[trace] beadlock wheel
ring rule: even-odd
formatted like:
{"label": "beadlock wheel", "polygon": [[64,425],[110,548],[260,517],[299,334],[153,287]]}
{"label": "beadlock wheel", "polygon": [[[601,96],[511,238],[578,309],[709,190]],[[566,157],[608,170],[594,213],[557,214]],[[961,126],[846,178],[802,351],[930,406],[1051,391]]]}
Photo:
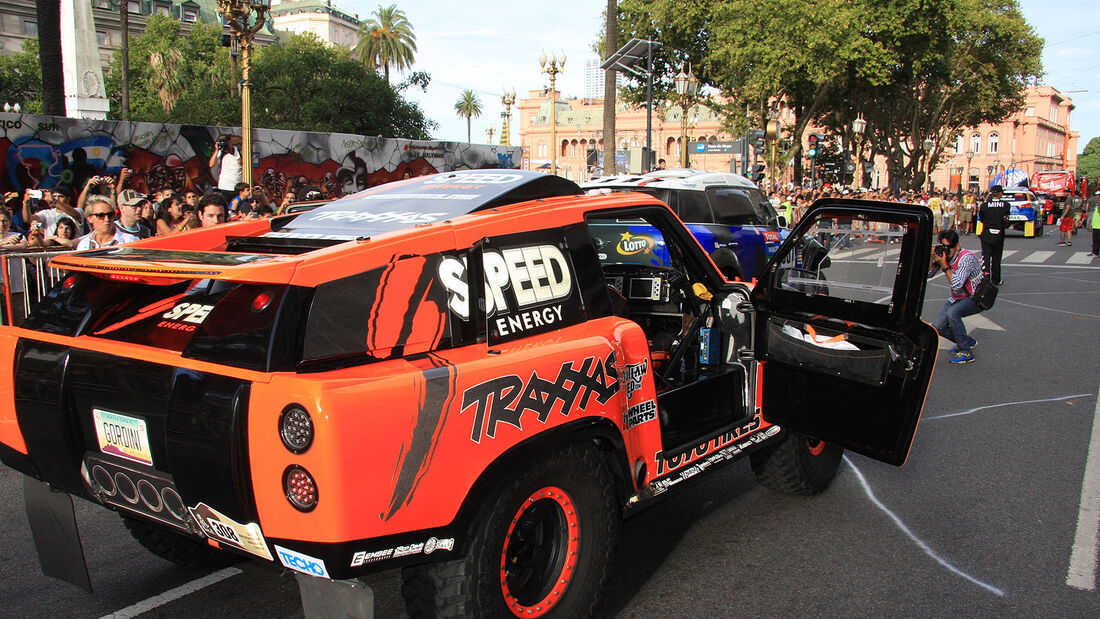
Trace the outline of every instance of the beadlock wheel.
{"label": "beadlock wheel", "polygon": [[544,487],[531,494],[523,503],[512,518],[501,553],[500,574],[502,592],[509,608],[516,617],[538,617],[547,613],[562,596],[572,581],[581,531],[575,507],[570,496],[559,487]]}

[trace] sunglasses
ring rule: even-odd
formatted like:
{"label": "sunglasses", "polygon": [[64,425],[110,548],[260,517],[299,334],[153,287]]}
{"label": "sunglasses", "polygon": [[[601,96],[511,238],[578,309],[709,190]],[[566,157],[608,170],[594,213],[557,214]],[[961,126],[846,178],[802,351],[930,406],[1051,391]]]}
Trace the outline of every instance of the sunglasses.
{"label": "sunglasses", "polygon": [[96,212],[94,213],[90,213],[89,216],[95,218],[109,218],[114,214],[110,212]]}

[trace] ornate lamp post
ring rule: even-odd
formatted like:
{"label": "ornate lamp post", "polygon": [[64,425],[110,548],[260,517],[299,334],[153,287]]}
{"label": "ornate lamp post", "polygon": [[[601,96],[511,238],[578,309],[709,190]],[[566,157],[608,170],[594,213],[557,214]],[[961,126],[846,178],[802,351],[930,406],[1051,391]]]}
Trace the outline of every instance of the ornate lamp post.
{"label": "ornate lamp post", "polygon": [[251,112],[251,61],[252,43],[255,35],[265,25],[267,13],[270,8],[270,0],[217,0],[218,9],[240,45],[241,57],[242,141],[242,181],[251,185],[253,165],[252,158]]}
{"label": "ornate lamp post", "polygon": [[930,177],[932,166],[932,150],[934,147],[934,141],[927,137],[923,142],[923,146],[926,158],[926,176],[924,180],[924,190],[926,193],[929,189]]}
{"label": "ornate lamp post", "polygon": [[550,120],[552,156],[551,163],[551,174],[557,175],[557,160],[558,150],[556,125],[557,121],[556,112],[556,75],[564,70],[564,65],[566,61],[566,56],[563,51],[560,56],[552,52],[548,57],[545,52],[539,55],[539,62],[543,73],[547,73],[550,77],[550,93],[551,99]]}
{"label": "ornate lamp post", "polygon": [[694,98],[698,90],[698,80],[691,72],[689,66],[686,73],[683,69],[674,79],[676,91],[680,97],[680,105],[682,109],[681,128],[681,167],[685,169],[689,167],[689,159],[687,143],[688,109],[692,99]]}
{"label": "ornate lamp post", "polygon": [[966,173],[966,190],[970,192],[972,183],[971,176],[971,170],[972,160],[975,156],[975,152],[969,149],[966,153],[967,164]]}
{"label": "ornate lamp post", "polygon": [[510,108],[515,102],[516,94],[514,89],[503,91],[501,101],[505,107],[505,111],[501,113],[502,122],[501,137],[501,145],[510,145]]}
{"label": "ornate lamp post", "polygon": [[495,127],[489,126],[485,130],[487,137],[487,144],[493,144],[493,138],[495,131]]}
{"label": "ornate lamp post", "polygon": [[866,129],[867,123],[860,112],[852,123],[852,130],[855,137],[856,149],[856,165],[855,170],[856,186],[862,189],[862,161],[861,156],[863,135]]}

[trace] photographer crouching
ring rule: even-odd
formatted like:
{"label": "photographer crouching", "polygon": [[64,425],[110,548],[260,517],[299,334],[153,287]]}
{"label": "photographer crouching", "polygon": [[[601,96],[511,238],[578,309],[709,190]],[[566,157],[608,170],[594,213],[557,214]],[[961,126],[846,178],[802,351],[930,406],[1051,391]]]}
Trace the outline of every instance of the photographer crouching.
{"label": "photographer crouching", "polygon": [[943,271],[949,283],[950,295],[941,311],[932,324],[940,335],[955,342],[956,347],[950,350],[951,357],[949,361],[954,364],[968,363],[974,360],[972,349],[978,342],[968,335],[962,318],[982,311],[972,298],[983,276],[980,260],[970,251],[959,247],[959,235],[953,228],[938,233],[937,238],[939,244],[933,247],[928,275],[931,279],[938,271]]}

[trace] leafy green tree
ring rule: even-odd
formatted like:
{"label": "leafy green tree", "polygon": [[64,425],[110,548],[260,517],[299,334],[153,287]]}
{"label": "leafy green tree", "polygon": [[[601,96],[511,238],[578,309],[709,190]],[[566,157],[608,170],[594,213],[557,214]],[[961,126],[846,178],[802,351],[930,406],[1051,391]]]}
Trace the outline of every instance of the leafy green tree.
{"label": "leafy green tree", "polygon": [[[230,59],[227,50],[220,43],[220,29],[203,23],[195,23],[187,36],[182,35],[180,21],[161,15],[152,15],[148,20],[143,35],[131,39],[129,47],[130,101],[130,118],[139,121],[232,125],[240,124],[240,101],[235,87],[230,80]],[[105,80],[112,110],[111,118],[121,118],[121,51],[116,51]]]}
{"label": "leafy green tree", "polygon": [[466,118],[468,129],[468,142],[472,142],[471,135],[471,122],[473,117],[480,117],[483,110],[482,104],[476,93],[472,90],[467,89],[462,92],[460,98],[455,104],[454,108],[458,116]]}
{"label": "leafy green tree", "polygon": [[1090,140],[1077,160],[1077,175],[1087,177],[1095,182],[1095,178],[1100,177],[1100,137],[1095,137]]}
{"label": "leafy green tree", "polygon": [[[435,124],[426,119],[419,107],[403,99],[391,85],[375,72],[352,59],[348,50],[326,45],[311,34],[306,33],[269,47],[258,50],[253,67],[254,97],[253,103],[254,125],[266,128],[348,133],[427,140]],[[416,83],[426,85],[428,78],[426,74],[417,77]]]}
{"label": "leafy green tree", "polygon": [[796,179],[799,175],[801,137],[809,124],[822,124],[852,141],[848,128],[858,112],[864,114],[868,124],[865,137],[873,152],[886,156],[893,184],[919,184],[927,161],[921,145],[926,137],[936,142],[931,157],[939,157],[962,127],[1001,121],[1019,107],[1027,80],[1039,74],[1042,43],[1020,14],[1016,0],[953,0],[949,2],[850,0],[759,0],[680,2],[676,0],[622,0],[620,4],[621,40],[636,35],[664,42],[655,55],[656,97],[665,98],[672,76],[683,62],[691,60],[702,83],[719,90],[727,103],[716,107],[727,117],[727,128],[735,133],[752,126],[761,126],[769,108],[782,99],[795,112],[792,147],[785,155],[794,159]]}
{"label": "leafy green tree", "polygon": [[372,69],[382,69],[387,83],[390,78],[390,67],[403,71],[412,66],[417,49],[415,35],[405,13],[394,5],[383,8],[380,4],[378,9],[372,13],[373,17],[365,21],[361,27],[359,40],[355,48],[356,55],[364,65]]}
{"label": "leafy green tree", "polygon": [[[873,152],[884,155],[893,187],[924,185],[924,168],[941,158],[964,128],[1003,121],[1023,106],[1026,84],[1040,75],[1042,42],[1020,13],[1016,0],[957,0],[953,2],[930,3],[914,0],[885,3],[862,0],[860,10],[865,16],[862,38],[873,40],[882,56],[874,70],[884,78],[875,82],[851,78],[833,92],[829,112],[817,115],[820,122],[837,130],[849,125],[856,112],[863,112],[868,123],[866,135]],[[926,154],[922,145],[927,138],[933,141],[933,150]]]}
{"label": "leafy green tree", "polygon": [[39,114],[42,110],[42,83],[38,39],[26,39],[22,46],[22,51],[10,56],[0,56],[0,101],[11,103],[19,103],[24,113]]}
{"label": "leafy green tree", "polygon": [[[253,101],[253,126],[277,129],[339,132],[427,140],[435,124],[427,120],[418,106],[403,99],[399,92],[376,73],[352,59],[346,49],[326,46],[308,33],[268,47],[255,50],[252,63]],[[228,50],[220,45],[220,30],[197,22],[185,38],[178,21],[164,16],[151,16],[143,35],[132,40],[130,48],[130,82],[131,114],[132,120],[189,124],[239,126],[241,121],[240,94],[229,76],[233,73]],[[118,110],[120,56],[117,52],[106,80],[113,110]],[[425,73],[415,73],[399,88],[426,87],[431,78]]]}

